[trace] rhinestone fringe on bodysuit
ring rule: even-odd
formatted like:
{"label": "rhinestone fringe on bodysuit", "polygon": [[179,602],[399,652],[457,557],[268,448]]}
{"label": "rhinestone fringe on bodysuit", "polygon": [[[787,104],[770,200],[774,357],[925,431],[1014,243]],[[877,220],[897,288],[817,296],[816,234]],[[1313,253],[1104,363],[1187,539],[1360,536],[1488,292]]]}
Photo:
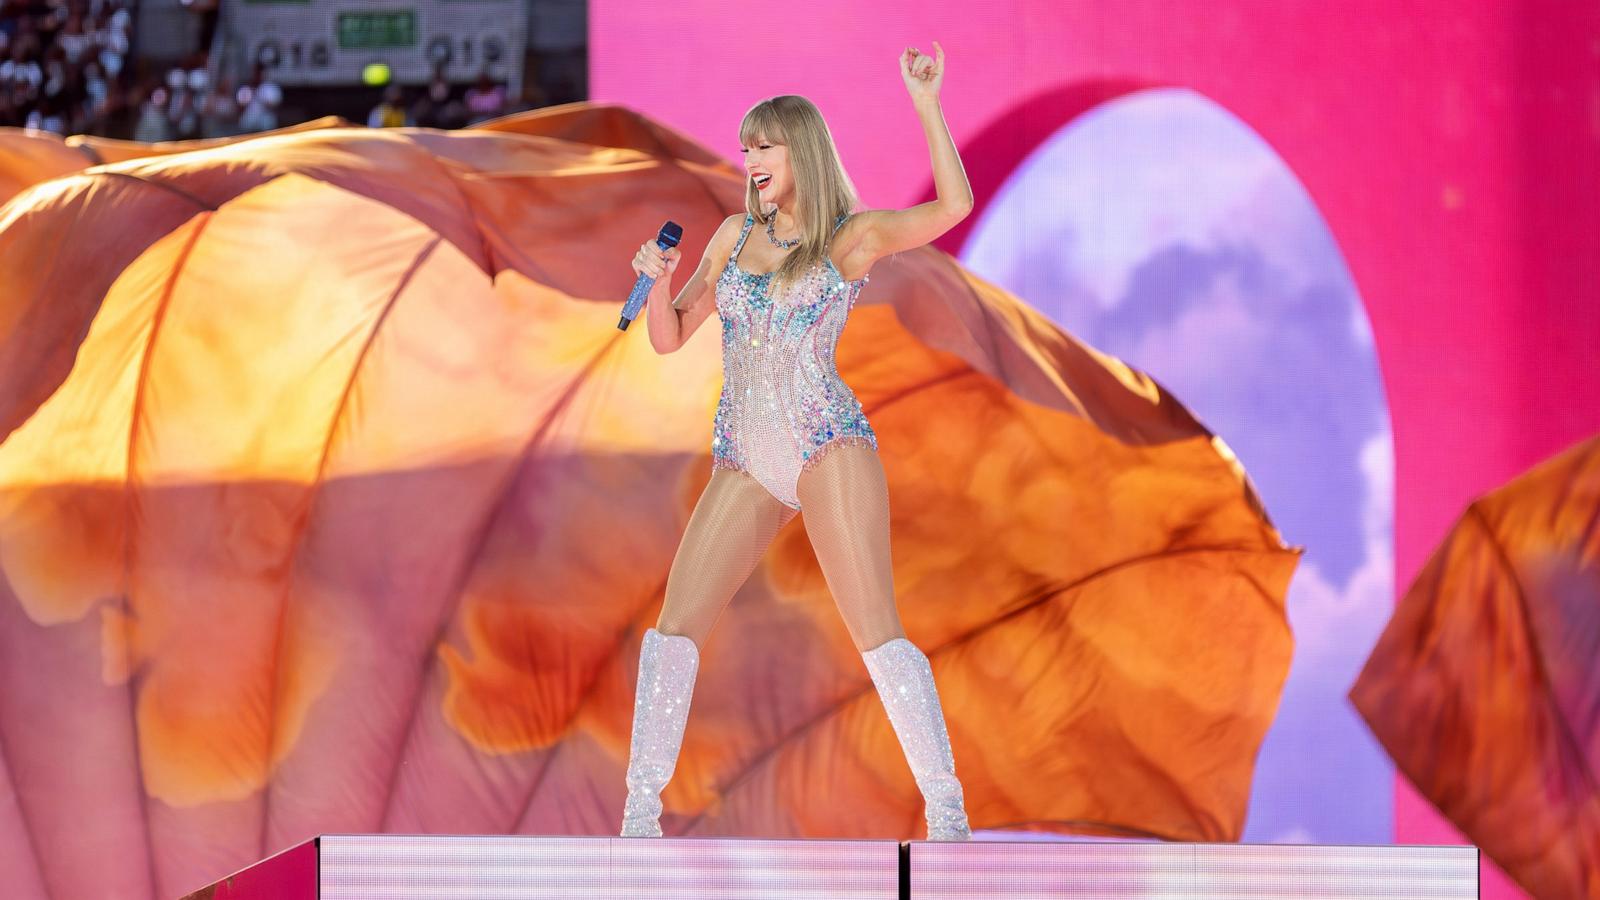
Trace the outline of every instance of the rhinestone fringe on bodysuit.
{"label": "rhinestone fringe on bodysuit", "polygon": [[[732,468],[750,473],[782,503],[800,509],[796,488],[800,474],[817,463],[827,451],[846,443],[878,449],[876,438],[855,395],[836,372],[835,349],[853,304],[869,277],[846,282],[831,261],[826,259],[775,299],[769,291],[773,273],[751,273],[737,266],[737,257],[755,222],[749,214],[716,287],[716,305],[722,324],[724,382],[716,414],[712,444],[713,468]],[[842,215],[835,224],[835,233],[846,217]]]}

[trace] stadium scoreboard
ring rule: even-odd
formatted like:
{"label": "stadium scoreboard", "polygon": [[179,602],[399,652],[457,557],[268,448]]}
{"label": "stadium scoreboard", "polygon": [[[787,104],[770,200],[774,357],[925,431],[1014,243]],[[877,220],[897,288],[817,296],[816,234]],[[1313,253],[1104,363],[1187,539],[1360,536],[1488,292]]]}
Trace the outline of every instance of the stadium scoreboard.
{"label": "stadium scoreboard", "polygon": [[278,83],[290,86],[343,86],[361,84],[363,71],[374,62],[387,65],[397,83],[426,83],[441,66],[447,80],[458,83],[474,81],[483,71],[515,90],[520,86],[528,23],[526,0],[407,0],[398,3],[379,0],[245,0],[227,7],[227,31],[247,69],[256,62],[266,65]]}

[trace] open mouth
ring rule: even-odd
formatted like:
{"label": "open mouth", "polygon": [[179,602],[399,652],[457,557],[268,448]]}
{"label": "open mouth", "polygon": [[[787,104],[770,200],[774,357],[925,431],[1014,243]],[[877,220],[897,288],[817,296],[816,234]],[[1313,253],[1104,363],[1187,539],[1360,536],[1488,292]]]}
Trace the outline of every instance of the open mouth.
{"label": "open mouth", "polygon": [[754,177],[754,182],[758,190],[763,189],[770,184],[771,179],[771,175],[759,175]]}

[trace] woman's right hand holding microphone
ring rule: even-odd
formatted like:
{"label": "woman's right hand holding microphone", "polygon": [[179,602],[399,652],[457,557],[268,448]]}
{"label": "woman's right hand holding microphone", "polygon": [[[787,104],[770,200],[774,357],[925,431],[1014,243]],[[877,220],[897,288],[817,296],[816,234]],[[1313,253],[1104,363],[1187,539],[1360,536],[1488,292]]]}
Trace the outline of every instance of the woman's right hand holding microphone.
{"label": "woman's right hand holding microphone", "polygon": [[670,279],[662,276],[670,276],[678,265],[681,255],[679,248],[675,247],[662,251],[654,239],[643,243],[633,259],[631,265],[636,274],[643,274],[655,279],[651,292],[670,290]]}

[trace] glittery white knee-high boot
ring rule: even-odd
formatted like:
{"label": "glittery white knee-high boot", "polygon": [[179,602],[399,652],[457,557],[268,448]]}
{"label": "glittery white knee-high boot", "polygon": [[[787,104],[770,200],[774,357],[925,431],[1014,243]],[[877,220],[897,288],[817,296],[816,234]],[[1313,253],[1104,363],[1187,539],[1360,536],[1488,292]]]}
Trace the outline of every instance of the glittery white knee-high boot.
{"label": "glittery white knee-high boot", "polygon": [[621,833],[625,837],[658,837],[662,835],[659,819],[663,807],[659,796],[675,770],[688,714],[699,660],[698,648],[691,638],[681,635],[667,635],[651,627],[645,633],[641,647],[629,757],[626,780],[628,790]]}
{"label": "glittery white knee-high boot", "polygon": [[964,808],[962,787],[955,774],[952,750],[930,664],[925,654],[906,638],[894,638],[875,648],[863,652],[863,658],[924,799],[929,840],[955,841],[970,839],[970,828]]}

